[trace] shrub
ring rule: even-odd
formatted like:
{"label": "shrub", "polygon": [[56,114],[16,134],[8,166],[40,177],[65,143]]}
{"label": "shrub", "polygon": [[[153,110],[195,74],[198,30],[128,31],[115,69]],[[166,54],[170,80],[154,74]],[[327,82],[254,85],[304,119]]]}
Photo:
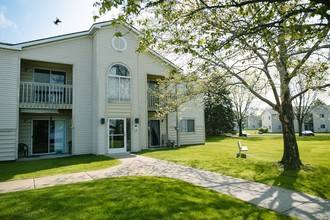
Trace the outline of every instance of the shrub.
{"label": "shrub", "polygon": [[258,130],[260,134],[264,133],[268,133],[268,128],[264,127],[259,128]]}

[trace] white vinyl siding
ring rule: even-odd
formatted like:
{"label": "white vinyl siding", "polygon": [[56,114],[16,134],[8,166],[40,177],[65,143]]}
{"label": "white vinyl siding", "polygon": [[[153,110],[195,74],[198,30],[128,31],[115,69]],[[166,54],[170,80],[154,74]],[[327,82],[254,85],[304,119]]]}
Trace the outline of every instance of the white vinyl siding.
{"label": "white vinyl siding", "polygon": [[17,136],[18,108],[18,85],[19,67],[18,56],[17,52],[14,52],[0,49],[0,101],[1,105],[0,112],[0,161],[9,160],[16,160],[17,140],[16,142]]}
{"label": "white vinyl siding", "polygon": [[[135,100],[130,102],[118,103],[108,101],[108,72],[113,65],[117,64],[121,64],[127,67],[131,75],[131,94],[133,93],[134,85],[133,79],[137,74],[137,55],[135,51],[137,48],[137,39],[130,34],[124,35],[127,42],[127,50],[120,52],[114,50],[111,44],[111,39],[117,31],[127,31],[121,28],[115,29],[112,27],[106,27],[97,31],[93,37],[93,82],[93,142],[96,149],[95,152],[98,154],[107,154],[107,148],[108,138],[107,129],[107,120],[105,124],[100,124],[100,119],[103,118],[108,119],[109,117],[132,118],[132,105],[135,104]],[[132,94],[131,100],[133,100],[133,96]]]}
{"label": "white vinyl siding", "polygon": [[[73,147],[73,154],[88,154],[92,153],[92,82],[92,54],[92,43],[91,38],[86,36],[87,37],[76,38],[42,45],[38,45],[26,48],[21,51],[21,55],[22,59],[27,60],[43,61],[44,62],[72,65],[73,102],[72,123],[73,133],[72,137]],[[71,79],[68,78],[68,84]]]}
{"label": "white vinyl siding", "polygon": [[[194,119],[195,127],[195,132],[189,133],[191,132],[180,132],[180,137],[181,145],[205,144],[205,135],[204,112],[204,105],[199,101],[201,101],[199,96],[196,100],[189,101],[183,104],[182,107],[183,110],[179,112],[179,118],[182,119]],[[176,128],[176,113],[170,113],[169,116],[168,121],[168,125],[169,139],[174,140],[177,142],[176,133],[175,126]]]}

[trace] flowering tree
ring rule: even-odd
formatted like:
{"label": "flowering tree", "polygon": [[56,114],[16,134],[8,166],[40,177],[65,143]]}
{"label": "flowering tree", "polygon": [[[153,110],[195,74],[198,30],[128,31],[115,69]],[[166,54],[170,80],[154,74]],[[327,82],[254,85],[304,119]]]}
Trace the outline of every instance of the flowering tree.
{"label": "flowering tree", "polygon": [[[181,55],[188,55],[187,68],[189,73],[196,71],[204,74],[203,80],[207,77],[209,69],[213,68],[223,73],[224,78],[234,78],[259,99],[267,104],[279,113],[279,117],[282,124],[284,147],[281,163],[285,169],[299,169],[302,164],[300,157],[294,129],[294,114],[292,101],[310,90],[317,90],[330,86],[329,79],[325,76],[329,63],[327,50],[330,46],[328,37],[330,28],[329,19],[330,2],[326,0],[189,0],[182,1],[173,0],[101,0],[94,5],[99,8],[100,15],[117,8],[121,11],[117,21],[137,25],[142,32],[139,52],[149,47],[159,50],[166,50]],[[305,74],[305,79],[309,82],[307,87],[297,93],[293,93],[290,88],[290,82],[298,78],[301,74]],[[301,71],[311,64],[314,68],[309,72]],[[255,89],[255,84],[264,85],[258,89]],[[261,93],[259,89],[269,90]]]}

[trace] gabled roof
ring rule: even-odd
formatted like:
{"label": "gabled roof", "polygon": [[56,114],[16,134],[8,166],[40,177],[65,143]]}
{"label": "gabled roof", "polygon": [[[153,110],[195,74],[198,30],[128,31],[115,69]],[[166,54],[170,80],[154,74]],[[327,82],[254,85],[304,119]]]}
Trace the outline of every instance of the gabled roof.
{"label": "gabled roof", "polygon": [[[96,23],[95,23],[91,26],[89,30],[78,32],[62,35],[46,38],[30,41],[14,44],[12,44],[0,42],[0,49],[14,50],[19,51],[23,50],[25,48],[39,45],[51,43],[55,42],[60,41],[76,38],[88,36],[93,36],[97,30],[101,29],[102,27],[111,26],[116,24],[116,21],[112,20],[108,21]],[[165,62],[172,67],[176,69],[179,69],[175,64],[155,51],[149,48],[148,51],[149,52],[156,57],[161,60]],[[123,24],[118,24],[121,26],[126,29],[132,33],[137,37],[141,35],[141,34],[136,28],[125,23]]]}
{"label": "gabled roof", "polygon": [[262,112],[262,116],[265,112],[267,112],[272,115],[276,115],[280,114],[276,111],[270,108],[266,109]]}
{"label": "gabled roof", "polygon": [[[4,43],[0,42],[0,48],[10,49],[11,46],[14,50],[16,49],[21,50],[26,47],[50,43],[54,42],[59,41],[75,38],[86,36],[91,36],[99,29],[106,26],[110,26],[115,24],[115,21],[111,20],[109,21],[95,23],[91,26],[89,30],[78,32],[61,35],[56,36],[47,38],[38,39],[36,40],[19,43],[13,44]],[[139,31],[135,28],[126,24],[121,24],[122,27],[130,31],[137,36],[140,35]]]}

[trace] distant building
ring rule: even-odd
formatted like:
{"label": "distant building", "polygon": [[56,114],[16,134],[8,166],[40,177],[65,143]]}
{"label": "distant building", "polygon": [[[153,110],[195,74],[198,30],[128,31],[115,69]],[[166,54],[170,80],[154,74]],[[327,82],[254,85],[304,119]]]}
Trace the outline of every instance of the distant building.
{"label": "distant building", "polygon": [[272,109],[267,109],[261,114],[262,126],[263,127],[268,128],[268,132],[282,132],[282,125],[279,119],[279,113]]}
{"label": "distant building", "polygon": [[313,123],[312,125],[313,127],[309,130],[313,130],[315,132],[330,132],[330,105],[326,106],[322,106],[315,108],[312,112]]}
{"label": "distant building", "polygon": [[261,116],[253,115],[251,115],[247,117],[244,120],[244,128],[252,129],[256,129],[260,128],[262,123],[261,122]]}
{"label": "distant building", "polygon": [[[312,110],[311,114],[307,115],[303,124],[303,130],[310,130],[316,132],[330,132],[330,107],[329,105],[327,106],[323,106],[317,107]],[[270,132],[282,132],[282,125],[279,119],[279,113],[272,109],[266,109],[261,115],[261,126],[264,127],[268,128],[269,133]],[[298,132],[298,124],[297,120],[294,120],[294,123],[295,131]]]}

